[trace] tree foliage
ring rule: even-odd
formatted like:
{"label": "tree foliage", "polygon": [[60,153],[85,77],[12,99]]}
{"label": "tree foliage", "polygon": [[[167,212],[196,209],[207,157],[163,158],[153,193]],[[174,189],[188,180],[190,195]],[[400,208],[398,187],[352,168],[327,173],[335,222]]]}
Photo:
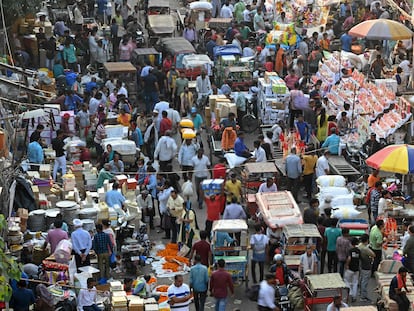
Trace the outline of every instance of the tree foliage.
{"label": "tree foliage", "polygon": [[[9,279],[14,279],[19,280],[21,276],[21,271],[22,271],[20,266],[10,255],[5,253],[5,242],[3,238],[4,237],[0,237],[0,301],[9,301],[12,294],[12,290],[9,284]],[[0,231],[3,232],[7,229],[7,223],[5,218],[3,214],[0,214]]]}
{"label": "tree foliage", "polygon": [[27,14],[31,13],[33,14],[39,11],[41,6],[42,0],[1,0],[3,4],[4,16],[7,27],[8,26],[12,25],[18,17],[23,17]]}

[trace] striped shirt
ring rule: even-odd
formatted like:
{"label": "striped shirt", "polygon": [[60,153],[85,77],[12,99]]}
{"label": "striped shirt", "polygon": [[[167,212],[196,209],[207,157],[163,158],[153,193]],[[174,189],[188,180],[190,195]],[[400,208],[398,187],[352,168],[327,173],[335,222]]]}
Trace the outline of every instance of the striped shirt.
{"label": "striped shirt", "polygon": [[[186,296],[190,294],[190,290],[187,284],[183,284],[179,287],[176,287],[175,284],[171,284],[173,285],[170,285],[167,291],[168,297],[170,299],[174,297],[181,298]],[[189,311],[189,308],[190,300],[186,300],[188,301],[178,303],[174,303],[171,307],[172,310],[177,311]]]}

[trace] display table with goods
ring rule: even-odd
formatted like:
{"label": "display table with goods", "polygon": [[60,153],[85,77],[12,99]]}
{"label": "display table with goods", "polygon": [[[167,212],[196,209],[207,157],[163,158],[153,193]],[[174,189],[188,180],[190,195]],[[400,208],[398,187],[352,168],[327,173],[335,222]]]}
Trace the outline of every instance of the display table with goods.
{"label": "display table with goods", "polygon": [[288,89],[284,80],[279,77],[276,72],[266,72],[264,78],[259,78],[258,83],[259,92],[257,105],[260,110],[259,114],[263,125],[268,125],[277,123],[277,121],[281,120],[285,121],[288,115],[289,110],[289,106],[290,94]]}
{"label": "display table with goods", "polygon": [[344,109],[345,102],[351,106],[351,128],[357,129],[341,137],[341,144],[340,148],[343,149],[347,146],[351,149],[360,150],[364,142],[367,141],[369,133],[373,132],[377,134],[377,139],[386,139],[400,128],[410,119],[412,114],[410,105],[408,101],[402,97],[397,97],[392,83],[387,80],[383,83],[376,81],[373,83],[367,80],[361,72],[354,70],[350,76],[345,78],[340,75],[341,68],[349,68],[350,64],[347,60],[342,60],[339,53],[333,53],[329,59],[319,66],[319,71],[312,79],[322,79],[322,89],[329,100],[326,110],[328,115],[338,116]]}

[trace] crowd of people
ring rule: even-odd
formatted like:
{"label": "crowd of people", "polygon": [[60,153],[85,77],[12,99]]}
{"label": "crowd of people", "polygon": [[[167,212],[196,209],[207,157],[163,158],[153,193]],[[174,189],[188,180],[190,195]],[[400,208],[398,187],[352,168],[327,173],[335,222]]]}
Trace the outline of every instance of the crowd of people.
{"label": "crowd of people", "polygon": [[[260,186],[257,192],[274,192],[281,188],[289,189],[298,204],[304,199],[309,202],[303,213],[304,222],[316,225],[323,239],[308,246],[301,258],[297,275],[288,268],[280,251],[281,230],[257,225],[249,243],[252,251],[250,267],[253,284],[259,284],[257,303],[260,311],[278,310],[275,300],[275,285],[283,286],[311,274],[339,272],[350,289],[351,304],[358,301],[371,303],[372,296],[368,292],[368,282],[382,260],[382,247],[385,237],[383,220],[377,220],[384,212],[385,201],[391,194],[383,188],[376,170],[362,181],[367,198],[369,220],[375,222],[369,233],[352,239],[348,229],[337,228],[338,219],[333,218],[329,199],[325,199],[323,213],[319,213],[319,201],[315,199],[314,178],[330,174],[328,158],[332,155],[340,155],[340,136],[353,129],[355,117],[348,102],[337,115],[327,115],[329,101],[322,89],[322,81],[312,79],[335,40],[339,39],[342,51],[350,52],[356,40],[347,33],[350,28],[361,21],[379,18],[403,18],[388,7],[372,1],[356,2],[342,1],[333,19],[312,34],[303,34],[296,48],[287,50],[280,44],[266,45],[262,39],[268,31],[269,13],[264,4],[256,1],[212,1],[212,17],[233,18],[230,29],[216,29],[205,43],[187,15],[182,36],[198,48],[205,46],[205,53],[214,59],[214,47],[230,43],[238,47],[243,56],[252,58],[259,73],[276,71],[285,82],[290,94],[289,117],[274,125],[248,148],[238,124],[247,111],[245,95],[227,80],[220,85],[204,71],[196,78],[195,94],[190,90],[188,77],[176,69],[172,55],[163,55],[162,63],[155,65],[150,62],[136,63],[138,98],[130,98],[126,80],[104,79],[102,65],[108,61],[130,62],[138,39],[132,34],[144,28],[140,24],[142,13],[137,5],[132,9],[125,0],[115,2],[115,11],[108,10],[106,0],[100,0],[95,11],[93,1],[77,1],[73,9],[74,21],[70,28],[61,20],[56,21],[51,38],[47,38],[43,30],[46,16],[39,16],[38,49],[46,49],[46,67],[54,73],[58,95],[52,102],[59,104],[63,112],[61,126],[51,144],[56,153],[52,177],[57,182],[66,172],[65,138],[77,137],[85,142],[80,155],[80,161],[93,161],[99,169],[97,188],[101,188],[107,179],[113,188],[105,194],[105,203],[124,216],[133,213],[125,205],[126,199],[119,190],[120,186],[115,180],[116,175],[124,173],[134,175],[141,193],[135,198],[150,232],[164,233],[163,239],[188,247],[191,265],[189,284],[183,283],[183,275],[176,275],[167,293],[172,309],[187,310],[193,296],[196,311],[203,311],[208,293],[215,297],[216,311],[225,311],[229,296],[234,295],[233,282],[223,259],[218,260],[216,270],[209,277],[208,268],[213,265],[213,256],[223,256],[223,251],[212,254],[210,242],[213,222],[220,219],[248,219],[242,200],[242,184],[235,173],[227,173],[226,160],[221,158],[216,165],[206,154],[201,133],[208,127],[199,108],[208,95],[237,93],[234,98],[238,114],[230,113],[219,122],[220,132],[230,128],[234,138],[227,149],[232,149],[237,156],[258,162],[272,161],[275,147],[280,147],[279,137],[288,131],[296,132],[308,146],[304,155],[293,147],[285,161],[286,185],[277,185],[270,176]],[[82,228],[82,223],[76,218],[73,222],[75,229],[70,236],[78,268],[90,264],[89,251],[93,249],[97,255],[101,279],[110,279],[117,247],[114,232],[108,219],[97,225],[93,236]],[[394,44],[366,41],[366,49],[371,48],[365,72],[377,79],[383,77],[388,68],[396,67],[394,76],[400,93],[407,89],[411,72],[412,40],[402,40]],[[110,121],[107,117],[110,112],[118,113],[116,123],[128,127],[128,137],[149,161],[139,158],[129,166],[109,143],[103,149],[102,142],[107,136],[105,127]],[[414,226],[407,223],[403,247],[407,269],[402,267],[390,285],[390,298],[398,302],[399,310],[408,310],[406,274],[414,271]],[[14,288],[11,303],[15,310],[24,310],[36,301],[36,310],[52,307],[50,296],[40,284],[36,289],[37,300],[23,280]],[[31,136],[26,150],[31,170],[37,170],[45,160],[43,150],[45,146],[41,134],[46,128],[40,123]],[[59,241],[69,238],[67,224],[58,219],[48,234],[46,242],[53,252]],[[93,279],[88,279],[87,288],[80,291],[78,302],[83,310],[97,310]],[[15,39],[17,65],[34,68],[36,62],[23,47],[17,35]],[[224,179],[223,192],[205,196],[200,183],[211,177]],[[216,246],[241,245],[241,233],[217,233]],[[144,276],[131,291],[142,296],[150,295],[149,276]],[[369,156],[382,148],[373,132],[362,148]],[[98,22],[109,24],[109,33],[84,25],[84,18],[96,15]],[[189,120],[197,136],[193,139],[181,139],[182,119]],[[337,310],[348,305],[340,297],[334,297],[327,310]],[[319,158],[309,139],[316,136],[324,150]],[[284,12],[277,12],[275,19],[280,23],[290,23]],[[78,74],[72,83],[68,85],[65,73],[69,70]],[[197,220],[204,211],[207,215],[204,226]],[[399,6],[402,10],[409,11],[402,1]],[[342,69],[341,78],[350,74]],[[82,83],[83,76],[88,76],[88,83]],[[304,105],[304,97],[309,97],[309,103]],[[193,200],[199,210],[192,209]],[[120,37],[122,27],[127,32]],[[69,125],[74,117],[74,129]],[[300,195],[302,185],[306,195]]]}

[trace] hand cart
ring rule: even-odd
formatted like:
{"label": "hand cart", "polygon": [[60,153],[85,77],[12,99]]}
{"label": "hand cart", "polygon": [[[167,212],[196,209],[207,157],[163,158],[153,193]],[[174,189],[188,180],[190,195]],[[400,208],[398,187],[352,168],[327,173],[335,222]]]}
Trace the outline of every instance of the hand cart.
{"label": "hand cart", "polygon": [[[248,274],[249,252],[249,242],[248,227],[246,221],[237,219],[238,220],[222,220],[214,221],[212,228],[213,236],[211,246],[212,244],[212,252],[214,255],[216,251],[231,252],[238,252],[238,256],[214,256],[214,264],[220,259],[224,259],[226,264],[224,269],[232,275],[233,281],[235,284],[239,284],[244,281],[247,289],[248,285]],[[245,243],[240,242],[241,246],[216,246],[217,232],[225,232],[230,233],[241,232],[245,235]]]}
{"label": "hand cart", "polygon": [[285,262],[288,267],[292,269],[298,269],[300,262],[300,257],[306,250],[307,245],[311,244],[314,250],[316,246],[317,239],[322,240],[322,237],[316,225],[312,224],[300,224],[298,225],[287,225],[283,228],[282,243],[284,246]]}
{"label": "hand cart", "polygon": [[313,305],[324,304],[328,304],[333,301],[333,297],[337,295],[342,297],[346,297],[346,302],[349,297],[349,288],[347,287],[339,273],[326,273],[328,274],[316,275],[310,275],[306,276],[305,280],[304,289],[305,287],[304,296],[304,310],[309,311],[313,310]]}
{"label": "hand cart", "polygon": [[244,169],[241,174],[243,179],[243,194],[247,203],[248,212],[255,220],[258,209],[255,195],[261,184],[266,181],[267,177],[272,177],[276,184],[277,176],[277,168],[273,162],[265,162],[261,163],[251,162],[245,164]]}

